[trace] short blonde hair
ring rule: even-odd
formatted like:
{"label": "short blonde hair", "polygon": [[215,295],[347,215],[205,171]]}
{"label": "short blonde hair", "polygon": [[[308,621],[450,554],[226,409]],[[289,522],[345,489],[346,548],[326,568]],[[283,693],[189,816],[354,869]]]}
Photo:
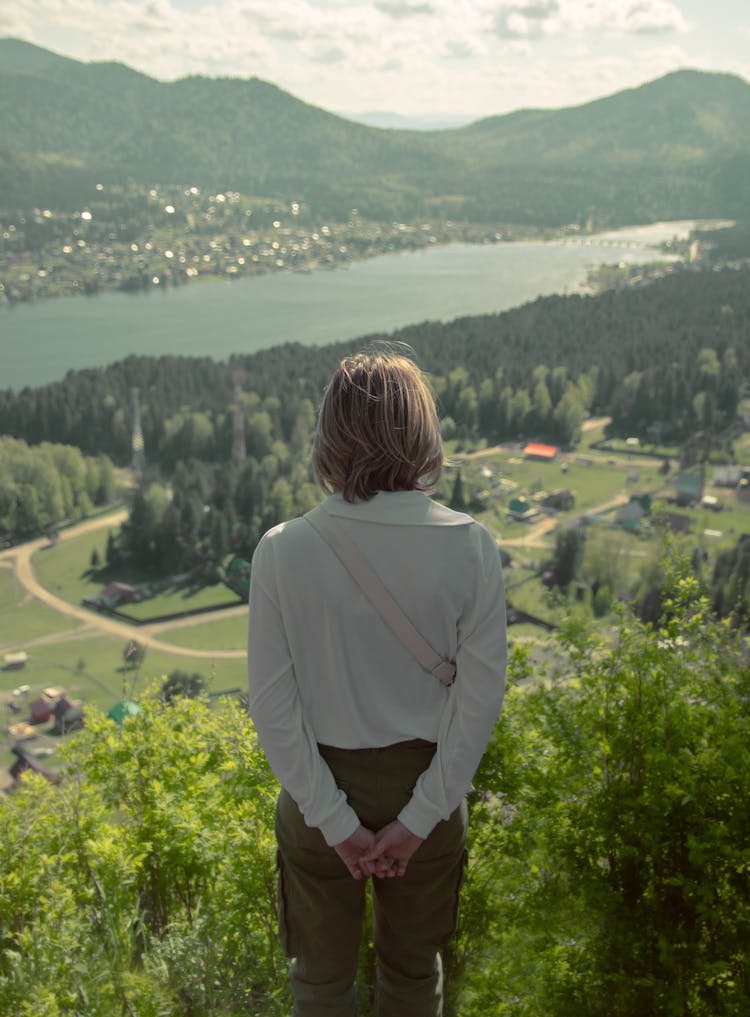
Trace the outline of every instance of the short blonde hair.
{"label": "short blonde hair", "polygon": [[326,493],[341,492],[346,501],[368,500],[379,491],[426,490],[435,486],[440,476],[443,460],[443,447],[435,400],[423,374],[415,363],[389,346],[378,344],[342,360],[325,390],[313,443],[313,465],[317,481]]}

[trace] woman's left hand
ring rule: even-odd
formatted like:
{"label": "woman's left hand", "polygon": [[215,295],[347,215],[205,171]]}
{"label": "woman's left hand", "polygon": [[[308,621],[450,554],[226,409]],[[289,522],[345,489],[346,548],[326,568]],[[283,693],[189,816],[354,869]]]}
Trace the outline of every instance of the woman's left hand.
{"label": "woman's left hand", "polygon": [[334,845],[334,849],[347,867],[353,878],[358,879],[371,874],[372,869],[370,864],[363,862],[363,858],[371,849],[375,841],[374,833],[360,824],[348,838],[338,844]]}

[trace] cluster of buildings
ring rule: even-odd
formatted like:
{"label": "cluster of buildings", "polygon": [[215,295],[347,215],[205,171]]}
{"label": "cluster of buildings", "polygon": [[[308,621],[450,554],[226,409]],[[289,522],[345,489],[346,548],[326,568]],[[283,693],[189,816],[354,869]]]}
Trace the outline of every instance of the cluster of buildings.
{"label": "cluster of buildings", "polygon": [[[56,686],[45,687],[34,696],[29,684],[21,684],[12,691],[6,702],[6,707],[11,719],[6,729],[10,739],[10,748],[15,760],[9,768],[10,781],[5,790],[12,788],[27,770],[39,773],[52,783],[58,783],[58,772],[45,766],[43,761],[54,754],[57,747],[54,740],[81,729],[85,723],[83,704],[70,696],[66,689]],[[128,717],[140,713],[140,705],[127,701],[119,701],[110,708],[107,715],[114,723],[121,724]],[[28,654],[22,652],[5,655],[2,671],[22,671],[28,660]]]}

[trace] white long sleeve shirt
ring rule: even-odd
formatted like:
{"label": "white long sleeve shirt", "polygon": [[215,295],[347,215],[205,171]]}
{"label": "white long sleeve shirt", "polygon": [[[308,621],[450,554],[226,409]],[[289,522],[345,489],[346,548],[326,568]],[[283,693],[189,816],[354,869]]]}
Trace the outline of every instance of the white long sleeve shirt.
{"label": "white long sleeve shirt", "polygon": [[360,822],[317,749],[318,743],[344,748],[376,748],[419,737],[437,743],[436,754],[398,817],[413,834],[424,837],[457,807],[470,785],[502,705],[506,659],[506,621],[504,586],[498,547],[488,531],[469,516],[449,509],[418,492],[380,492],[369,501],[348,503],[337,493],[322,505],[364,554],[391,595],[434,649],[457,664],[456,682],[449,689],[425,672],[377,613],[340,561],[308,522],[298,517],[266,532],[253,556],[250,592],[248,657],[249,711],[273,772],[296,802],[309,826],[319,828],[330,846],[351,836]]}

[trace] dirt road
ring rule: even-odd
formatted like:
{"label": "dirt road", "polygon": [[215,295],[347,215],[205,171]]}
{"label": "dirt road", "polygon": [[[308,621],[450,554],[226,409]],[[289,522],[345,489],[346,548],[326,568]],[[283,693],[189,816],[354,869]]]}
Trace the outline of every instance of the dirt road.
{"label": "dirt road", "polygon": [[[64,616],[83,622],[86,630],[92,630],[115,636],[124,641],[131,639],[148,648],[186,657],[213,659],[238,659],[245,656],[245,650],[208,650],[179,646],[157,638],[149,625],[132,625],[67,602],[49,592],[37,580],[31,560],[34,553],[49,544],[47,537],[35,540],[0,552],[0,564],[12,563],[16,580],[36,599]],[[118,525],[127,517],[126,509],[119,509],[109,514],[88,520],[61,532],[58,539],[64,542],[96,529]],[[221,617],[241,615],[246,609],[243,604],[236,609],[222,612]],[[71,632],[59,634],[60,642],[70,638]],[[153,625],[154,632],[163,630],[167,624]],[[204,616],[199,621],[208,621],[208,617]],[[197,619],[190,619],[193,624],[199,623]]]}
{"label": "dirt road", "polygon": [[[536,525],[532,524],[526,534],[520,538],[499,539],[498,544],[503,547],[518,547],[541,546],[543,542],[543,538],[557,527],[559,520],[555,515],[541,519]],[[587,514],[598,514],[627,503],[627,495],[620,494],[607,501],[587,509]]]}

